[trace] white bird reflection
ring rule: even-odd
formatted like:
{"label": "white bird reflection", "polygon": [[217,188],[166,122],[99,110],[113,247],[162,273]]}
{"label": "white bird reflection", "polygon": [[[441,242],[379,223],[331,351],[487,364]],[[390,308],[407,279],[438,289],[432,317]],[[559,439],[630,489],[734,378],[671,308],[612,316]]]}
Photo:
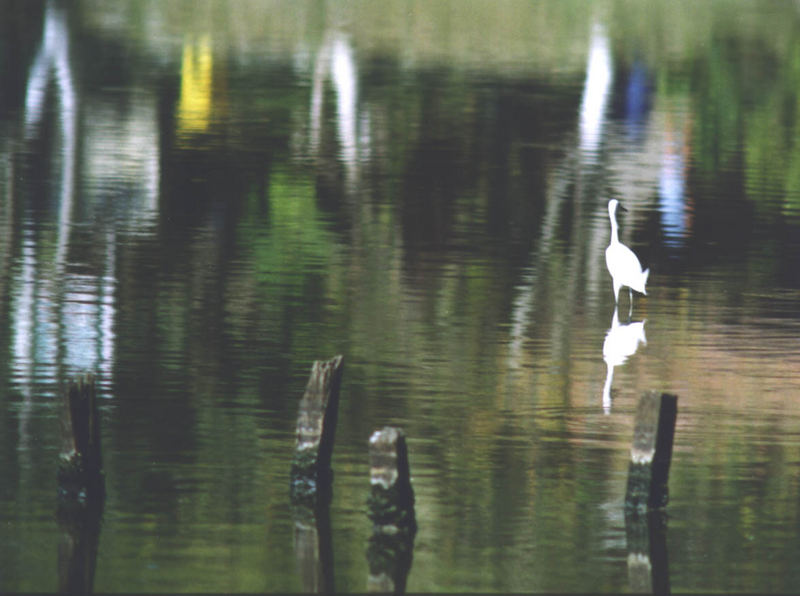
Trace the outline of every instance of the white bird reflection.
{"label": "white bird reflection", "polygon": [[603,346],[603,358],[607,366],[607,374],[603,390],[603,409],[605,414],[609,414],[611,409],[611,390],[614,368],[625,363],[629,357],[636,353],[640,343],[647,345],[644,327],[645,320],[621,325],[618,317],[618,308],[615,307],[610,328],[607,331]]}

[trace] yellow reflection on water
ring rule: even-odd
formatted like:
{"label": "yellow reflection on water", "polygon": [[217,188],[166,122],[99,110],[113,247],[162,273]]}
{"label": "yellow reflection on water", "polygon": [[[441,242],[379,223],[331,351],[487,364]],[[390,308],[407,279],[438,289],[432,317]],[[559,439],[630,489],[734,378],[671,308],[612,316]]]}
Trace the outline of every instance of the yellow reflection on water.
{"label": "yellow reflection on water", "polygon": [[212,106],[212,72],[213,62],[211,41],[209,35],[203,35],[198,40],[188,39],[184,42],[182,54],[181,77],[181,85],[177,116],[177,133],[179,137],[206,131],[210,123]]}

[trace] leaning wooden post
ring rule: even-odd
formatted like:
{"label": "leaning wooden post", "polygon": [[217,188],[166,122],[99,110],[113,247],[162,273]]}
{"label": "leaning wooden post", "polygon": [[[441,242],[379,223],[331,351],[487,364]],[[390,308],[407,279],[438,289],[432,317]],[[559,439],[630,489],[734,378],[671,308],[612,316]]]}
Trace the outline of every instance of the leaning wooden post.
{"label": "leaning wooden post", "polygon": [[371,477],[371,491],[367,502],[369,519],[373,522],[373,533],[369,541],[367,556],[370,572],[368,582],[369,591],[403,593],[405,589],[406,578],[411,566],[414,536],[417,528],[414,507],[414,494],[410,479],[407,447],[403,430],[393,427],[386,427],[373,433],[369,441]]}
{"label": "leaning wooden post", "polygon": [[332,473],[331,462],[338,412],[339,393],[343,369],[342,366],[343,356],[338,355],[329,361],[315,361],[303,396],[300,402],[297,424],[296,446],[291,469],[291,493],[292,501],[319,504],[327,502],[331,494]]}
{"label": "leaning wooden post", "polygon": [[677,411],[677,396],[664,393],[659,396],[656,392],[648,392],[640,399],[636,414],[625,504],[626,509],[641,512],[665,507],[668,501],[668,477],[671,460]]}
{"label": "leaning wooden post", "polygon": [[100,440],[100,423],[93,375],[87,375],[69,383],[63,394],[62,425],[63,444],[58,471],[58,504],[57,517],[63,533],[59,550],[59,586],[62,593],[90,593],[92,589],[99,540],[100,522],[104,502],[105,492]]}
{"label": "leaning wooden post", "polygon": [[332,478],[331,460],[337,419],[343,357],[339,355],[328,361],[315,361],[304,393],[300,402],[297,424],[296,446],[292,464],[290,489],[295,526],[294,539],[295,553],[304,591],[308,593],[334,593],[332,545],[329,509]]}

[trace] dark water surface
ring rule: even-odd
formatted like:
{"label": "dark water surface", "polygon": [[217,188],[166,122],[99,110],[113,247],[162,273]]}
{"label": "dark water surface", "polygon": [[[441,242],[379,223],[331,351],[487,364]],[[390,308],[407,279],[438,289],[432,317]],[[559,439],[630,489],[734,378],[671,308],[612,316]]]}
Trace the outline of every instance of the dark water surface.
{"label": "dark water surface", "polygon": [[[95,371],[99,384],[107,493],[93,583],[96,591],[302,591],[310,588],[297,550],[288,490],[297,406],[313,361],[344,354],[345,368],[333,465],[336,477],[330,511],[333,585],[338,592],[368,589],[368,436],[386,423],[403,427],[408,437],[418,524],[408,591],[634,591],[623,510],[633,415],[640,395],[651,389],[676,393],[679,407],[665,533],[672,591],[800,592],[800,74],[800,9],[791,2],[462,1],[294,2],[218,1],[0,2],[0,239],[0,587],[5,591],[53,591],[59,587],[59,547],[65,535],[55,516],[60,384],[85,370]],[[606,203],[613,196],[625,204],[620,236],[651,270],[647,297],[621,294],[618,317],[603,253],[610,239]]]}

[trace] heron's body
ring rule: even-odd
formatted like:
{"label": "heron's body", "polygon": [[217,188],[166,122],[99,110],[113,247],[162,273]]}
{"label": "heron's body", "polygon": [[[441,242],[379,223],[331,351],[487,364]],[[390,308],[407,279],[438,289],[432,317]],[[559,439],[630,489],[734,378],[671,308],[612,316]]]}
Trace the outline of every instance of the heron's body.
{"label": "heron's body", "polygon": [[618,225],[616,219],[616,210],[619,203],[615,198],[608,202],[608,209],[611,226],[611,241],[605,252],[607,268],[612,277],[615,299],[618,303],[618,292],[624,286],[646,295],[646,284],[650,269],[642,270],[639,260],[633,251],[619,241],[618,232]]}

